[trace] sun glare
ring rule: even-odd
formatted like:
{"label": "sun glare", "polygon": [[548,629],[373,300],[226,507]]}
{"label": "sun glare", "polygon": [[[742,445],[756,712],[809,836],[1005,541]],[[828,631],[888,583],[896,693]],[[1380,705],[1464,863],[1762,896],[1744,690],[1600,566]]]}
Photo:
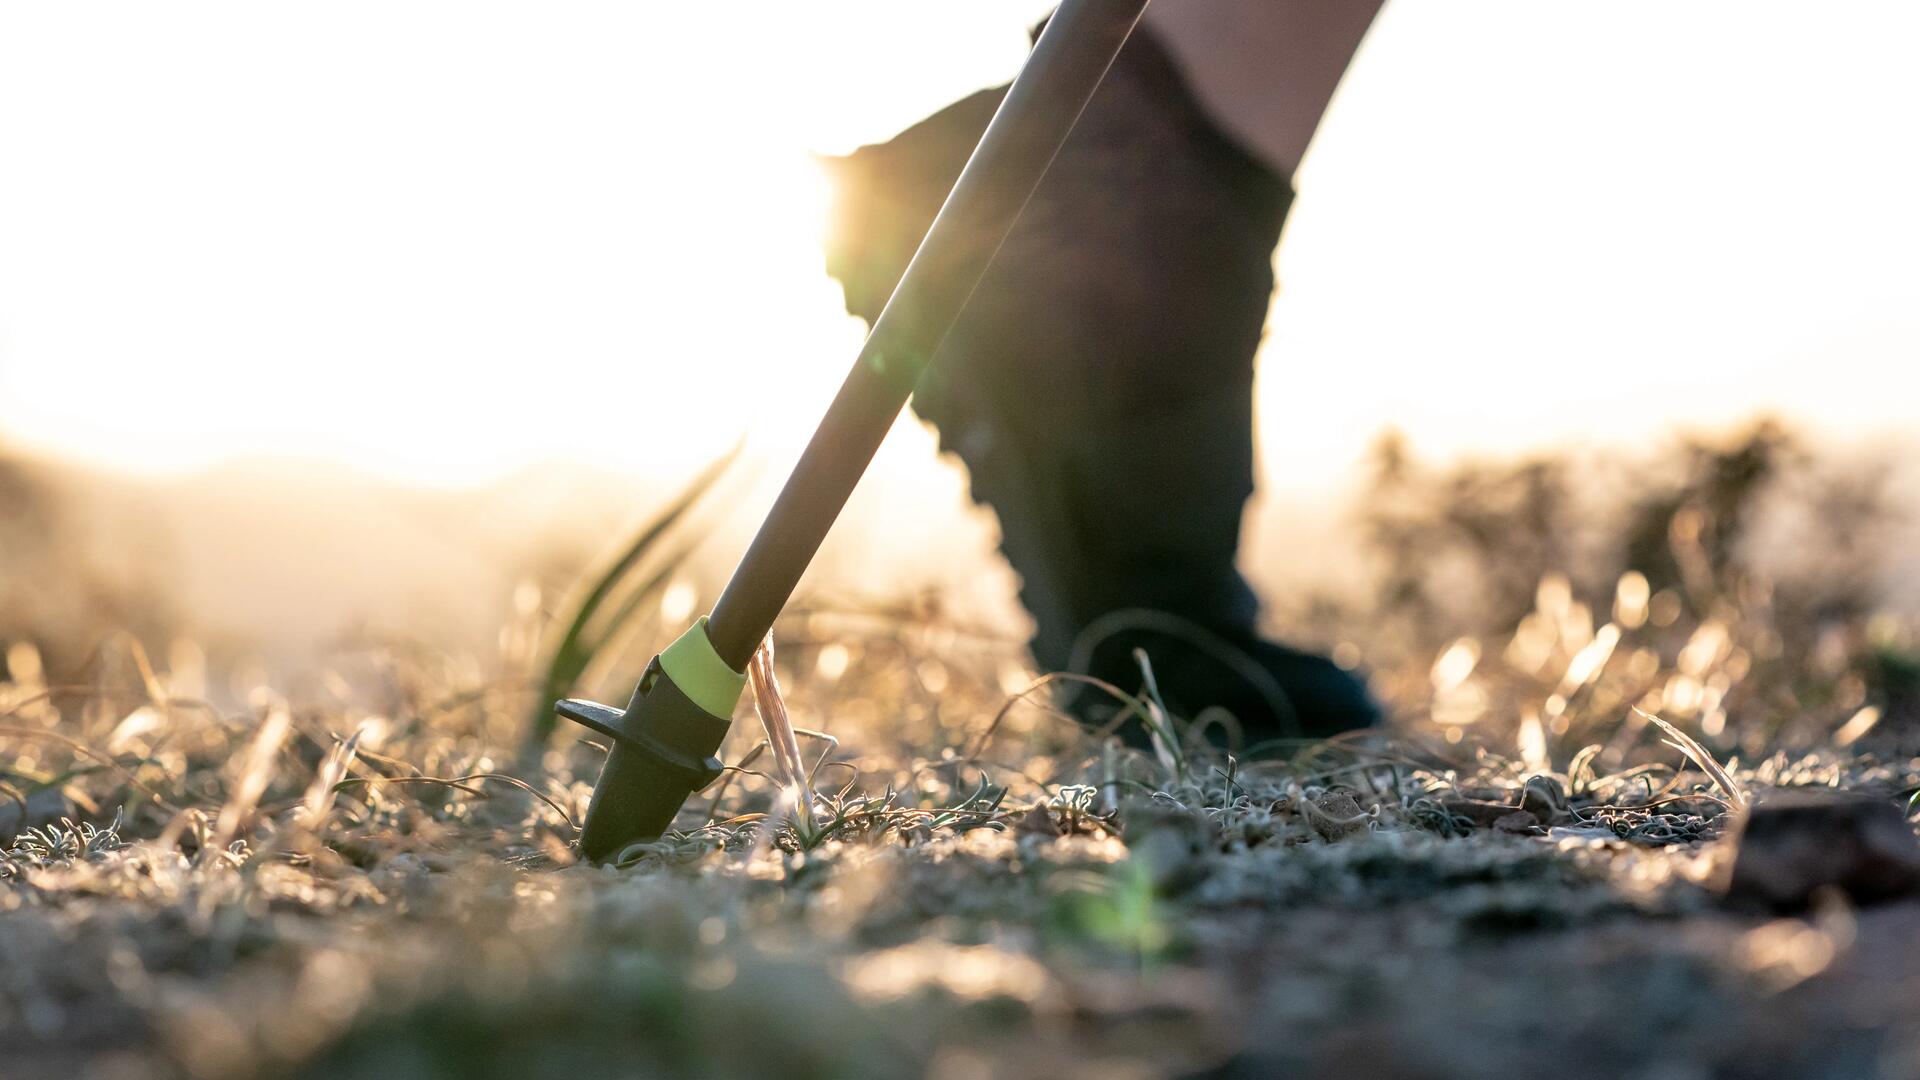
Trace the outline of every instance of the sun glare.
{"label": "sun glare", "polygon": [[[177,469],[257,453],[328,459],[431,482],[468,483],[554,457],[659,471],[710,458],[747,432],[777,460],[799,445],[844,372],[862,334],[821,265],[828,182],[810,156],[881,139],[967,91],[1008,77],[1042,3],[862,3],[819,9],[758,7],[718,51],[688,46],[717,32],[712,8],[599,6],[537,15],[443,3],[383,4],[376,34],[366,9],[118,5],[109,21],[58,4],[8,9],[0,50],[0,431],[10,440],[128,468]],[[1436,451],[1727,420],[1773,403],[1818,425],[1869,429],[1903,421],[1920,330],[1911,305],[1920,222],[1899,185],[1915,166],[1911,142],[1866,135],[1903,126],[1896,106],[1920,90],[1891,33],[1739,9],[1749,37],[1790,43],[1802,81],[1783,85],[1762,47],[1734,55],[1710,48],[1720,15],[1688,15],[1657,43],[1586,8],[1491,5],[1485,10],[1391,5],[1364,49],[1301,176],[1260,390],[1264,450],[1283,484],[1332,480],[1390,423]],[[1631,85],[1579,66],[1643,54]],[[1528,27],[1526,56],[1486,52],[1517,19]],[[1753,178],[1789,168],[1792,202]],[[1703,98],[1704,67],[1743,96]],[[1717,140],[1711,157],[1693,147],[1709,112]]]}
{"label": "sun glare", "polygon": [[811,158],[804,158],[797,161],[781,187],[789,215],[816,247],[825,241],[830,223],[832,204],[831,181],[819,163]]}

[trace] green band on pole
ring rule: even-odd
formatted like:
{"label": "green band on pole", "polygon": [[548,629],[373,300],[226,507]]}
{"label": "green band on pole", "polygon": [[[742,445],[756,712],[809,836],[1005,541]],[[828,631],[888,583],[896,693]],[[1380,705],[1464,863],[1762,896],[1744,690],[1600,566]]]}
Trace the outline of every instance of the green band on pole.
{"label": "green band on pole", "polygon": [[726,719],[730,717],[746,685],[747,677],[729,667],[716,652],[708,636],[706,617],[702,617],[660,654],[659,661],[663,670],[686,697],[714,716]]}

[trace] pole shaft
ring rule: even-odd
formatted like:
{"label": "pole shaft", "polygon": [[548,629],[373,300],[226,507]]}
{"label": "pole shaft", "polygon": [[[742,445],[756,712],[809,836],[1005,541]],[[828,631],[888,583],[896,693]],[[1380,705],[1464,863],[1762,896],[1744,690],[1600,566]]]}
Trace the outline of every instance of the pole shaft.
{"label": "pole shaft", "polygon": [[1145,8],[1148,0],[1064,0],[1047,24],[870,333],[854,365],[712,612],[707,630],[716,652],[736,672],[744,669],[819,548],[902,407]]}

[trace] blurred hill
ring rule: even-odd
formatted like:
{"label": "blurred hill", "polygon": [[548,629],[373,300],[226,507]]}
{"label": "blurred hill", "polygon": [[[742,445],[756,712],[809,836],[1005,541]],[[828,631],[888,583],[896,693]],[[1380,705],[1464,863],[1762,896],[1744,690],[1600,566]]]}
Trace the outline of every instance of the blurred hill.
{"label": "blurred hill", "polygon": [[[0,641],[33,640],[55,674],[77,672],[110,627],[129,629],[155,650],[173,636],[189,636],[217,656],[283,673],[309,667],[331,645],[357,636],[414,640],[456,653],[491,654],[502,630],[531,603],[546,606],[569,590],[581,574],[678,493],[686,477],[645,478],[563,462],[535,464],[483,485],[453,490],[415,485],[332,463],[257,457],[180,475],[140,476],[7,453],[0,448]],[[963,506],[958,490],[930,489],[923,476],[903,508],[899,483],[881,475],[874,490],[863,490],[820,559],[811,587],[854,600],[986,580],[978,608],[1012,618],[1011,584],[985,559],[992,542],[986,516]],[[680,572],[710,604],[781,478],[745,462],[734,466],[692,516],[685,535],[705,538]]]}

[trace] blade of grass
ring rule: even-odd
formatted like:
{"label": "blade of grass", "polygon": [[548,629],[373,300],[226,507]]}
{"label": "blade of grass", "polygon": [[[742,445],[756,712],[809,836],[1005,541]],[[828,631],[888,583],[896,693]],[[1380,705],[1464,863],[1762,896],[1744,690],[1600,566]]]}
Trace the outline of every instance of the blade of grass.
{"label": "blade of grass", "polygon": [[1151,745],[1156,756],[1177,781],[1184,782],[1187,775],[1187,765],[1180,741],[1172,726],[1171,716],[1161,696],[1146,649],[1135,648],[1132,655],[1142,671],[1144,696],[1148,704],[1147,727]]}
{"label": "blade of grass", "polygon": [[303,797],[302,806],[306,821],[316,830],[323,828],[326,816],[333,806],[337,783],[341,782],[357,753],[359,744],[368,726],[363,722],[345,739],[335,744],[330,750]]}
{"label": "blade of grass", "polygon": [[1634,706],[1632,711],[1656,725],[1669,737],[1662,742],[1681,752],[1712,779],[1715,784],[1726,794],[1729,802],[1737,809],[1744,809],[1748,802],[1747,797],[1729,773],[1722,767],[1708,750],[1694,739],[1663,719]]}
{"label": "blade of grass", "polygon": [[[577,651],[582,658],[580,669],[572,674],[569,684],[590,676],[597,665],[608,659],[607,652],[615,650],[623,633],[633,622],[648,602],[659,596],[662,589],[705,539],[710,530],[702,529],[664,553],[656,569],[625,589],[619,605],[610,614],[595,618],[583,632]],[[611,604],[602,604],[603,610]]]}
{"label": "blade of grass", "polygon": [[801,758],[797,740],[774,669],[772,637],[769,633],[749,662],[748,677],[755,708],[767,732],[768,740],[783,777],[783,785],[794,793],[796,821],[811,826],[814,796],[806,769]]}
{"label": "blade of grass", "polygon": [[[537,759],[538,748],[545,746],[557,724],[552,703],[564,695],[610,635],[608,629],[589,641],[589,626],[603,605],[613,596],[629,573],[717,482],[741,451],[738,443],[728,453],[710,465],[660,511],[643,524],[618,555],[591,581],[547,663],[540,693],[529,719],[525,756]],[[666,578],[663,572],[642,585],[655,587]],[[633,600],[621,610],[622,617],[632,614]],[[675,555],[683,559],[690,549],[683,548]]]}
{"label": "blade of grass", "polygon": [[291,729],[291,715],[285,707],[277,706],[270,710],[247,752],[229,798],[220,811],[210,847],[215,852],[223,851],[236,839],[270,784],[276,771],[276,758]]}

